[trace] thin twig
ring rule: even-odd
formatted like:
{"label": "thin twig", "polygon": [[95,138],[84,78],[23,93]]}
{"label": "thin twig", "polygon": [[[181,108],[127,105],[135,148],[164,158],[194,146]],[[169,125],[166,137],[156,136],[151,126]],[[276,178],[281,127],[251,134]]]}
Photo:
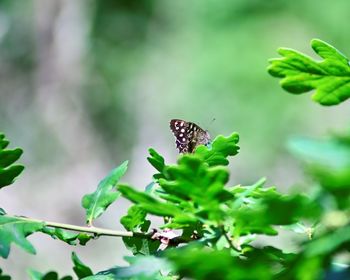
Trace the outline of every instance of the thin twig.
{"label": "thin twig", "polygon": [[138,237],[149,238],[149,234],[145,233],[136,233],[128,231],[121,231],[108,229],[97,227],[92,226],[90,227],[84,226],[80,226],[69,224],[53,222],[30,218],[28,217],[16,216],[16,218],[27,221],[34,222],[43,223],[45,226],[55,228],[59,228],[74,231],[81,232],[90,233],[94,234],[98,236],[106,236],[127,237]]}
{"label": "thin twig", "polygon": [[237,250],[233,244],[232,241],[227,234],[227,232],[225,230],[224,226],[221,226],[221,229],[222,233],[227,241],[231,249],[235,250],[236,252]]}

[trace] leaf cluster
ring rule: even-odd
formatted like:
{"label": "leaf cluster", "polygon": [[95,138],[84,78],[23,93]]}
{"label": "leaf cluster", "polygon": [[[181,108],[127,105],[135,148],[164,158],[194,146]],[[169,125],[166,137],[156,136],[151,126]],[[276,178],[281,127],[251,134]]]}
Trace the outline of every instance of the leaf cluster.
{"label": "leaf cluster", "polygon": [[[350,278],[349,266],[339,269],[334,262],[340,253],[350,258],[350,225],[349,221],[350,205],[350,133],[335,134],[324,140],[297,138],[290,141],[289,150],[302,161],[305,169],[311,180],[304,185],[313,188],[311,194],[302,193],[282,194],[275,186],[265,187],[266,180],[262,179],[251,185],[231,184],[229,178],[230,173],[227,166],[230,162],[230,157],[237,155],[239,137],[236,132],[227,137],[220,135],[216,137],[210,147],[198,146],[193,154],[180,155],[175,164],[167,164],[163,156],[153,149],[149,150],[148,162],[157,170],[151,183],[143,190],[119,182],[127,170],[127,161],[114,169],[98,185],[95,191],[82,197],[82,206],[86,212],[86,222],[89,228],[75,227],[9,215],[0,207],[0,257],[7,258],[10,252],[10,247],[13,243],[31,254],[35,254],[35,247],[26,239],[29,235],[38,232],[49,235],[70,245],[84,245],[92,239],[104,234],[122,236],[124,244],[134,256],[124,258],[130,265],[123,267],[119,266],[95,273],[88,265],[84,264],[73,251],[72,256],[73,270],[78,279],[92,280],[129,279],[149,280],[154,279],[279,279],[323,279],[325,275],[331,279],[338,277]],[[270,60],[269,74],[281,78],[281,86],[292,93],[302,93],[316,89],[313,99],[324,105],[332,105],[342,102],[350,96],[349,86],[350,74],[348,59],[332,46],[320,40],[312,40],[312,47],[323,60],[318,62],[292,49],[279,49],[283,58]],[[93,227],[93,221],[102,215],[121,196],[133,202],[120,221],[127,231],[120,235],[110,230],[104,231]],[[0,188],[11,184],[23,169],[21,165],[13,165],[23,152],[19,149],[7,150],[8,141],[0,133]],[[295,250],[288,252],[277,246],[263,246],[261,236],[279,236],[287,230],[291,231],[296,240]],[[47,273],[29,270],[30,279],[65,280],[74,278],[70,276],[60,277],[54,270]],[[163,222],[152,227],[152,216],[160,217]],[[9,280],[9,276],[3,275],[0,269],[0,279]]]}

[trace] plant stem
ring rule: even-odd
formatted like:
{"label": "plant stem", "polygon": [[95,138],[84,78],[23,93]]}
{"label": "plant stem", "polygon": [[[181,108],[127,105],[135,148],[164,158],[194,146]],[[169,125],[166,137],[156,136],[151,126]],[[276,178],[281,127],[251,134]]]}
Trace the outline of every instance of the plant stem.
{"label": "plant stem", "polygon": [[238,251],[237,250],[233,244],[232,241],[227,234],[227,231],[226,233],[225,229],[223,225],[221,228],[222,233],[226,239],[231,249],[233,249],[234,251]]}
{"label": "plant stem", "polygon": [[126,231],[121,231],[102,228],[93,226],[89,227],[84,226],[80,226],[69,224],[53,222],[30,218],[26,217],[19,217],[15,217],[24,220],[33,222],[37,222],[45,224],[45,226],[49,227],[58,228],[74,231],[81,232],[90,233],[94,234],[98,236],[108,236],[129,237],[138,237],[149,238],[150,236],[146,233],[137,233]]}

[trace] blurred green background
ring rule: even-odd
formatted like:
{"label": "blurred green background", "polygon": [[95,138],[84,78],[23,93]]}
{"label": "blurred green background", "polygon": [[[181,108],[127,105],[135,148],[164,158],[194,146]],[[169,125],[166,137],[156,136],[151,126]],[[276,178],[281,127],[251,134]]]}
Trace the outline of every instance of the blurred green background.
{"label": "blurred green background", "polygon": [[[168,162],[175,162],[177,154],[168,123],[171,118],[180,118],[195,122],[210,132],[212,136],[237,131],[240,135],[241,153],[234,159],[231,184],[250,183],[264,176],[268,177],[268,183],[284,190],[303,179],[297,163],[285,149],[286,140],[294,135],[319,136],[329,131],[346,127],[350,112],[346,103],[336,107],[323,107],[310,101],[310,93],[297,97],[282,91],[277,81],[266,73],[268,59],[277,56],[276,49],[281,46],[291,47],[313,56],[309,43],[312,38],[319,38],[335,46],[349,57],[350,51],[348,20],[350,5],[348,0],[329,1],[245,0],[228,1],[110,0],[99,1],[37,0],[18,1],[2,0],[0,6],[0,128],[15,145],[23,148],[25,152],[22,160],[27,169],[14,185],[1,192],[1,206],[10,213],[66,223],[84,224],[84,213],[80,205],[81,197],[94,189],[108,171],[126,159],[130,159],[130,168],[125,181],[142,188],[150,182],[153,170],[146,161],[147,147],[152,147],[165,156]],[[70,246],[36,235],[30,238],[39,252],[32,257],[14,247],[9,260],[0,264],[4,272],[14,275],[15,279],[25,279],[25,270],[30,267],[44,272],[55,268],[62,273],[70,273]],[[97,271],[123,262],[122,257],[125,253],[121,239],[101,238],[85,247],[75,248],[81,259]],[[126,213],[127,203],[121,200],[97,222],[98,226],[120,229],[119,218]]]}

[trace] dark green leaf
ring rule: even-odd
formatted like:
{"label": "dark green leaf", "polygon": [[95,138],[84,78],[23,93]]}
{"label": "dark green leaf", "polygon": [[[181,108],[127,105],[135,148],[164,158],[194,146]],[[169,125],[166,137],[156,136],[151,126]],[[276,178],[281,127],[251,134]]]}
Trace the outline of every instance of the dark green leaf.
{"label": "dark green leaf", "polygon": [[82,279],[85,277],[92,276],[93,274],[92,270],[87,266],[80,260],[75,252],[72,252],[72,260],[74,264],[73,269],[78,278],[78,279]]}
{"label": "dark green leaf", "polygon": [[16,177],[24,170],[24,166],[18,165],[14,165],[5,169],[0,169],[0,188],[7,186],[13,183]]}
{"label": "dark green leaf", "polygon": [[9,144],[9,141],[6,139],[4,134],[2,133],[0,133],[0,150],[2,150],[6,148]]}
{"label": "dark green leaf", "polygon": [[272,274],[282,269],[278,267],[279,262],[260,251],[261,250],[254,251],[249,258],[240,258],[232,256],[230,250],[226,249],[220,250],[213,250],[209,248],[203,248],[199,246],[190,246],[192,245],[166,251],[166,255],[170,261],[175,266],[175,270],[179,273],[181,277],[193,279],[210,280],[208,279],[223,280],[228,280],[232,279],[239,280],[253,280],[257,279],[262,280],[269,280],[273,279]]}
{"label": "dark green leaf", "polygon": [[9,275],[5,275],[2,273],[2,269],[0,269],[0,280],[11,280],[11,277]]}
{"label": "dark green leaf", "polygon": [[70,276],[65,276],[61,278],[59,278],[58,273],[54,271],[51,271],[45,274],[42,273],[34,270],[32,269],[31,268],[28,272],[29,275],[31,280],[72,280],[74,279]]}
{"label": "dark green leaf", "polygon": [[278,52],[284,57],[280,59],[271,59],[268,71],[271,75],[282,79],[281,86],[286,90],[295,94],[299,94],[313,90],[317,90],[312,96],[313,100],[323,105],[334,105],[342,102],[350,97],[350,73],[349,60],[335,48],[328,44],[318,39],[311,40],[311,46],[318,55],[325,60],[317,61],[303,54],[291,49],[284,48],[280,48]]}
{"label": "dark green leaf", "polygon": [[41,231],[44,225],[43,223],[35,222],[30,221],[15,217],[5,216],[7,215],[0,215],[0,254],[3,258],[7,258],[9,254],[10,248],[11,243],[14,243],[29,253],[35,254],[35,249],[32,245],[26,238],[29,235],[37,231]]}
{"label": "dark green leaf", "polygon": [[85,195],[82,200],[82,205],[86,210],[86,220],[89,225],[91,225],[92,221],[102,215],[109,205],[113,203],[120,195],[120,193],[116,191],[116,186],[121,177],[124,175],[127,169],[128,161],[126,161],[116,168],[105,178],[100,182],[98,186],[96,191],[90,194]]}
{"label": "dark green leaf", "polygon": [[5,168],[10,165],[12,164],[19,159],[23,152],[23,150],[18,148],[11,150],[0,150],[0,168]]}
{"label": "dark green leaf", "polygon": [[5,150],[9,143],[9,141],[5,139],[5,135],[0,133],[0,188],[4,187],[8,185],[12,184],[16,177],[23,171],[24,167],[21,165],[11,165],[16,161],[17,161],[22,154],[23,152],[22,150],[18,148],[11,150]]}

